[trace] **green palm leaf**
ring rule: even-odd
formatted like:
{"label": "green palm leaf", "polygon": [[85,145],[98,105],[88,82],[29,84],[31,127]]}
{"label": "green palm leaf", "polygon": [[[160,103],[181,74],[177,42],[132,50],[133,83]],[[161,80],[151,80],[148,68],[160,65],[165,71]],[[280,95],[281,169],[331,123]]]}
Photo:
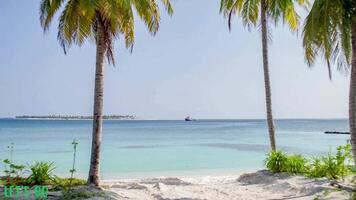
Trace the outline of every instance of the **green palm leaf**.
{"label": "green palm leaf", "polygon": [[351,55],[352,51],[351,44],[351,27],[355,17],[355,2],[350,0],[315,0],[315,1],[311,10],[305,21],[303,33],[303,44],[305,51],[305,57],[309,66],[314,65],[316,55],[321,55],[325,60],[327,64],[330,80],[331,78],[331,64],[337,64],[337,70],[348,71],[351,61]]}
{"label": "green palm leaf", "polygon": [[[56,12],[61,11],[58,27],[58,39],[66,54],[68,48],[73,44],[81,45],[88,39],[96,40],[97,28],[98,20],[103,23],[106,45],[106,56],[111,63],[114,64],[113,47],[114,38],[115,40],[122,34],[125,41],[126,48],[132,50],[134,42],[134,10],[136,11],[137,15],[146,25],[150,33],[155,34],[159,30],[160,14],[158,4],[156,0],[71,0],[42,0],[40,7],[40,17],[41,25],[45,31],[47,31]],[[161,0],[162,3],[168,14],[172,15],[173,9],[169,0]]]}

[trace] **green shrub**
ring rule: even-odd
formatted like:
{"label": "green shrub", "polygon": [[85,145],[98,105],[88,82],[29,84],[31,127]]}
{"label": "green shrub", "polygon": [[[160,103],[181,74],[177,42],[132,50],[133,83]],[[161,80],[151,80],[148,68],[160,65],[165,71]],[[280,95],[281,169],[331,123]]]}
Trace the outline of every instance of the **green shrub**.
{"label": "green shrub", "polygon": [[8,159],[2,160],[5,167],[4,172],[5,176],[3,177],[1,181],[2,181],[4,185],[16,185],[23,184],[24,182],[24,178],[21,177],[23,174],[25,167],[24,165],[20,165],[14,164],[11,160]]}
{"label": "green shrub", "polygon": [[267,168],[268,169],[275,173],[284,172],[285,170],[286,165],[287,161],[287,157],[285,153],[281,151],[271,151],[267,156],[266,161],[265,159],[265,164]]}
{"label": "green shrub", "polygon": [[27,183],[26,178],[20,177],[2,177],[0,181],[0,187],[5,185],[8,186],[9,186],[26,185]]}
{"label": "green shrub", "polygon": [[314,178],[319,178],[326,177],[330,179],[337,179],[344,178],[351,173],[355,173],[355,166],[352,166],[353,162],[352,158],[351,145],[349,144],[347,145],[338,147],[335,156],[329,153],[327,156],[323,156],[319,158],[315,158],[310,161],[306,158],[301,155],[297,154],[288,155],[281,151],[275,151],[268,154],[265,163],[266,167],[270,170],[275,173],[282,172],[286,172],[290,174],[302,174]]}
{"label": "green shrub", "polygon": [[325,169],[326,174],[326,178],[327,177],[331,179],[337,179],[339,178],[338,173],[339,175],[339,166],[337,162],[336,161],[335,157],[330,154],[326,155],[328,156],[324,156],[321,158]]}
{"label": "green shrub", "polygon": [[301,155],[296,154],[288,155],[280,151],[277,151],[269,153],[265,161],[265,164],[268,169],[275,173],[282,172],[286,172],[290,174],[302,174],[314,178],[319,178],[326,177],[330,179],[342,179],[351,173],[355,170],[355,166],[351,166],[353,165],[351,145],[349,144],[345,146],[339,146],[335,155],[332,155],[330,152],[327,156],[323,156],[319,158],[315,158],[310,161]]}
{"label": "green shrub", "polygon": [[351,173],[355,175],[356,175],[356,166],[352,165],[350,165],[349,167],[348,165],[350,172]]}
{"label": "green shrub", "polygon": [[348,144],[344,146],[339,146],[337,149],[336,158],[339,164],[347,165],[351,165],[353,164],[353,160],[352,149],[351,144]]}
{"label": "green shrub", "polygon": [[55,179],[55,175],[53,173],[55,167],[53,162],[36,162],[35,164],[30,167],[31,173],[31,174],[27,179],[29,184],[34,185],[41,185],[50,184]]}
{"label": "green shrub", "polygon": [[301,174],[306,172],[308,168],[308,160],[301,155],[297,154],[291,154],[293,155],[288,155],[286,161],[285,166],[283,167],[285,172],[289,173],[290,174]]}
{"label": "green shrub", "polygon": [[340,171],[339,172],[341,177],[343,178],[353,172],[353,170],[355,166],[353,166],[354,162],[353,161],[352,149],[351,144],[347,144],[346,146],[339,146],[337,149],[336,157],[335,157],[339,167],[340,167]]}
{"label": "green shrub", "polygon": [[5,168],[4,172],[6,177],[20,177],[22,175],[23,171],[25,168],[25,166],[23,165],[19,165],[15,164],[11,161],[8,159],[7,159],[3,160],[3,161]]}
{"label": "green shrub", "polygon": [[336,179],[343,178],[348,175],[350,171],[348,166],[338,160],[337,156],[333,156],[330,154],[328,154],[328,155],[321,158],[324,166],[323,166],[325,171],[326,177],[330,178],[331,179]]}
{"label": "green shrub", "polygon": [[352,154],[351,145],[349,144],[345,146],[339,146],[337,149],[336,155],[334,156],[329,153],[327,156],[323,156],[321,159],[320,174],[316,177],[327,177],[331,179],[340,179],[340,178],[344,179],[344,177],[350,174],[352,167],[349,165],[352,164]]}
{"label": "green shrub", "polygon": [[13,159],[14,143],[9,143],[11,144],[7,146],[7,148],[9,151],[9,159],[6,159],[2,160],[4,167],[4,172],[5,176],[3,177],[1,177],[0,181],[2,185],[23,185],[25,179],[22,176],[24,172],[25,168],[25,166],[23,165],[14,164]]}
{"label": "green shrub", "polygon": [[325,166],[320,158],[314,158],[312,161],[306,174],[306,176],[313,178],[320,178],[328,176],[326,171]]}
{"label": "green shrub", "polygon": [[76,171],[75,165],[76,161],[76,158],[77,146],[79,143],[75,140],[74,139],[72,143],[73,149],[73,158],[72,169],[70,171],[71,175],[69,181],[70,179],[69,185],[70,189],[72,186],[72,182],[74,175],[74,174]]}
{"label": "green shrub", "polygon": [[82,179],[72,178],[61,178],[57,177],[53,180],[52,184],[60,190],[61,189],[71,188],[73,186],[79,186],[86,185],[87,181]]}

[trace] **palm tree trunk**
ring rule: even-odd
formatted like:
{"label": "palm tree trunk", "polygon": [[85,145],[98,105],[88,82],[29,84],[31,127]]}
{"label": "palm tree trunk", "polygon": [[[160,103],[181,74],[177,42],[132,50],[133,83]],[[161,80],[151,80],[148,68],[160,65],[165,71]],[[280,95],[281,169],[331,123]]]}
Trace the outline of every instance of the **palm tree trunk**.
{"label": "palm tree trunk", "polygon": [[99,186],[100,176],[100,159],[101,143],[102,133],[103,119],[102,121],[103,113],[103,103],[104,81],[104,59],[106,47],[105,40],[103,32],[103,27],[101,26],[100,17],[98,17],[96,43],[97,47],[96,52],[96,64],[95,83],[94,104],[93,121],[92,138],[92,142],[91,157],[89,174],[88,179],[88,184],[92,185]]}
{"label": "palm tree trunk", "polygon": [[262,38],[263,68],[264,72],[265,92],[266,104],[267,122],[269,134],[271,148],[272,152],[276,150],[275,137],[274,125],[272,113],[272,107],[271,92],[270,83],[269,70],[268,57],[268,53],[267,24],[267,4],[266,0],[261,0],[261,24]]}
{"label": "palm tree trunk", "polygon": [[352,150],[355,164],[356,166],[356,24],[353,24],[352,31],[352,56],[350,84],[349,99],[349,121],[351,140]]}

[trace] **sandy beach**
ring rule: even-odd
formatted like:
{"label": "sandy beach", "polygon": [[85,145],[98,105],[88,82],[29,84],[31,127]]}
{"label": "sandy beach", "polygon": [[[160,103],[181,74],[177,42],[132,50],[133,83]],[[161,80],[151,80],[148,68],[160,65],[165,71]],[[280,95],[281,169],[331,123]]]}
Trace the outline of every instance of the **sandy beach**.
{"label": "sandy beach", "polygon": [[137,179],[125,179],[114,181],[104,181],[103,183],[107,196],[103,199],[107,199],[154,200],[199,200],[203,199],[212,200],[235,200],[286,199],[311,200],[314,199],[338,199],[336,200],[350,199],[350,192],[354,187],[349,179],[344,182],[339,183],[324,179],[310,179],[300,176],[290,176],[286,174],[273,174],[266,170],[261,170],[256,172],[222,176],[212,176],[182,177],[178,178],[168,177]]}

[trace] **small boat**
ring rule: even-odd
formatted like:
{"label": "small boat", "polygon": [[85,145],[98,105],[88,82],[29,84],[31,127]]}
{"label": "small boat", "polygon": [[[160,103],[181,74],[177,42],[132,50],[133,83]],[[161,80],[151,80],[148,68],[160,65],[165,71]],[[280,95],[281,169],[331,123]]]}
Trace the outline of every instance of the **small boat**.
{"label": "small boat", "polygon": [[195,121],[197,120],[193,119],[189,116],[188,115],[185,119],[185,121]]}

